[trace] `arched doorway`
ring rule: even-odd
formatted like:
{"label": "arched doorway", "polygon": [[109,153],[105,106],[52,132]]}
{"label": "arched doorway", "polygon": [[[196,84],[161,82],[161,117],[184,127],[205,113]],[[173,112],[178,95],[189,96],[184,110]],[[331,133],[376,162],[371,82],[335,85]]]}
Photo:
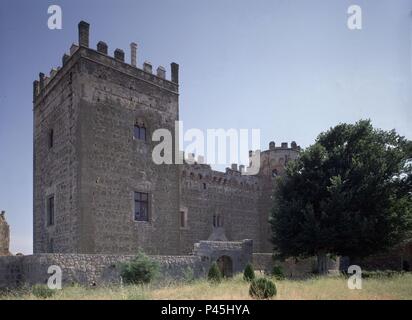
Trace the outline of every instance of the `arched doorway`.
{"label": "arched doorway", "polygon": [[221,273],[224,277],[232,277],[233,275],[233,266],[232,259],[228,256],[222,256],[218,259],[217,260],[217,264]]}

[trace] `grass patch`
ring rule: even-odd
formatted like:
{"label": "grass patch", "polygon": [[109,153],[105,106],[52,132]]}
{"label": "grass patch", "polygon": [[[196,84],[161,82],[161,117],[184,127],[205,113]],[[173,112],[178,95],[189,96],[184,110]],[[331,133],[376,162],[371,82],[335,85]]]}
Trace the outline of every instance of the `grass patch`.
{"label": "grass patch", "polygon": [[[162,285],[158,284],[114,286],[105,286],[90,288],[75,285],[58,290],[46,300],[137,300],[148,299],[181,300],[202,299],[221,300],[226,299],[230,300],[251,299],[249,295],[249,282],[243,280],[243,275],[239,274],[229,279],[225,278],[218,284],[210,282],[204,279],[187,282],[169,282]],[[375,300],[400,299],[412,299],[412,272],[402,274],[391,274],[391,276],[369,277],[363,279],[361,290],[350,290],[347,286],[347,278],[343,276],[315,277],[304,280],[278,280],[274,277],[270,278],[277,286],[277,295],[272,299],[287,300],[323,300],[328,299],[351,300],[362,300],[371,299]],[[30,288],[25,287],[18,290],[4,290],[0,292],[0,299],[28,299],[32,300],[43,299],[35,296]]]}

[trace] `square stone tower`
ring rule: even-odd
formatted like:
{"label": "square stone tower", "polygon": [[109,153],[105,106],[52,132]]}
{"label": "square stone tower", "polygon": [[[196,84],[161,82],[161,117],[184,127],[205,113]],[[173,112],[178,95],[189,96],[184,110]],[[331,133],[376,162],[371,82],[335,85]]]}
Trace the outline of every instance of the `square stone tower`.
{"label": "square stone tower", "polygon": [[152,150],[154,146],[150,135],[158,128],[169,129],[173,134],[175,122],[178,118],[178,64],[171,63],[171,81],[165,78],[165,68],[159,67],[154,75],[151,64],[146,61],[141,69],[137,67],[137,44],[131,43],[131,63],[126,63],[124,52],[116,48],[113,57],[108,55],[108,46],[100,40],[96,50],[89,47],[89,24],[83,21],[79,23],[79,45],[72,45],[69,55],[64,54],[61,68],[51,70],[49,77],[41,73],[33,86],[34,144],[34,252],[93,253],[135,253],[139,247],[151,254],[179,254],[179,174],[177,165],[156,165],[152,160]]}

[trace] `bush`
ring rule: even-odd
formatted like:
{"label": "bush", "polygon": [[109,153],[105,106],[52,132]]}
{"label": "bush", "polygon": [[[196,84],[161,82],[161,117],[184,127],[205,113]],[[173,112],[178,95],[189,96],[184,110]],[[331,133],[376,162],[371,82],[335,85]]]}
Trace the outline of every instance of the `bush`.
{"label": "bush", "polygon": [[121,264],[121,276],[125,284],[145,284],[150,282],[157,275],[159,268],[159,264],[151,259],[145,254],[140,250],[134,259],[128,262]]}
{"label": "bush", "polygon": [[194,271],[191,267],[187,267],[183,272],[183,277],[185,282],[189,282],[189,283],[194,281],[195,280],[195,276]]}
{"label": "bush", "polygon": [[255,279],[255,275],[253,267],[251,264],[247,264],[246,266],[243,274],[243,278],[244,280],[249,282]]}
{"label": "bush", "polygon": [[222,275],[220,271],[216,262],[214,262],[211,266],[208,273],[208,280],[211,282],[217,283],[221,282],[222,278]]}
{"label": "bush", "polygon": [[272,271],[272,275],[276,278],[274,279],[281,280],[285,279],[285,276],[283,270],[281,266],[274,266],[273,270]]}
{"label": "bush", "polygon": [[249,291],[249,295],[253,298],[258,299],[267,299],[272,297],[276,295],[277,293],[276,287],[274,283],[270,280],[266,278],[257,278],[252,281],[250,285]]}
{"label": "bush", "polygon": [[32,288],[32,293],[35,297],[44,299],[49,298],[53,296],[55,292],[53,289],[51,289],[45,285],[41,285],[37,284],[39,285],[34,285]]}

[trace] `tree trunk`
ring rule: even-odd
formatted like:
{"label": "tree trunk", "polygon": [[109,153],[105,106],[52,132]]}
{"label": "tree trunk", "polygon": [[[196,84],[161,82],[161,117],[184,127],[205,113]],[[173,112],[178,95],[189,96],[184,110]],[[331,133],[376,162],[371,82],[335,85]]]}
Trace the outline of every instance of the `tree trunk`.
{"label": "tree trunk", "polygon": [[318,252],[317,255],[317,268],[318,272],[320,275],[324,275],[327,274],[328,270],[327,269],[327,256],[325,252]]}

